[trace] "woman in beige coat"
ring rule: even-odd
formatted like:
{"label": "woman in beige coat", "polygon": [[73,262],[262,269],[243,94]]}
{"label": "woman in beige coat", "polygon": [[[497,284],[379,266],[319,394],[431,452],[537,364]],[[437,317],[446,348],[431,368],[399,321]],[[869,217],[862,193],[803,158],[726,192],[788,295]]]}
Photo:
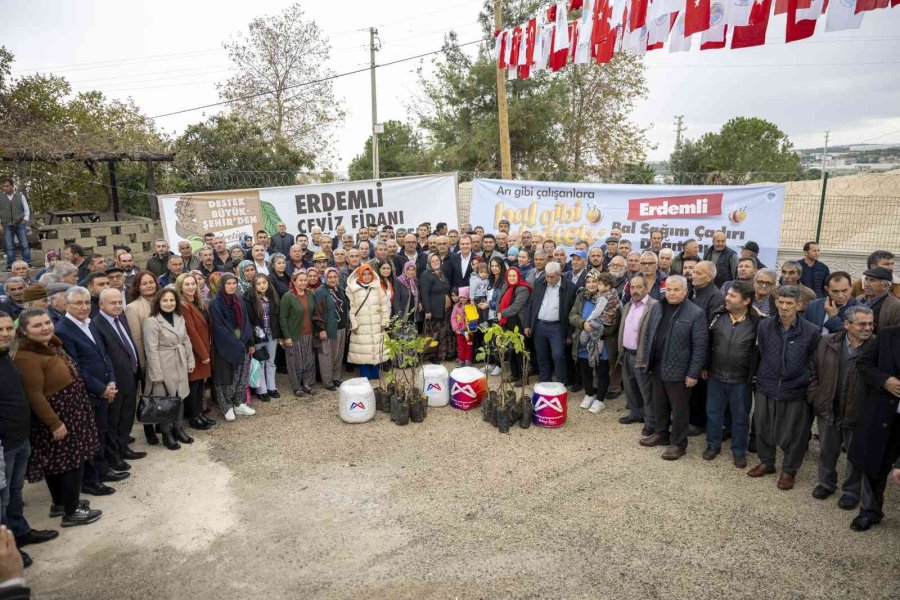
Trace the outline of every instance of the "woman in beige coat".
{"label": "woman in beige coat", "polygon": [[182,403],[175,423],[159,424],[164,445],[172,451],[180,448],[179,442],[191,444],[194,440],[183,431],[183,401],[190,395],[189,374],[195,369],[195,362],[184,319],[181,314],[181,302],[177,293],[171,289],[165,288],[158,293],[153,302],[150,317],[145,321],[143,329],[143,340],[146,359],[146,380],[150,386],[150,395],[182,398]]}
{"label": "woman in beige coat", "polygon": [[371,380],[379,379],[379,365],[385,361],[384,332],[390,323],[391,309],[390,304],[377,276],[368,264],[363,264],[348,276],[346,292],[349,303],[350,337],[348,363],[360,365],[360,375]]}
{"label": "woman in beige coat", "polygon": [[[145,321],[149,318],[152,306],[152,302],[159,288],[155,275],[149,271],[140,271],[135,277],[128,291],[128,304],[125,311],[126,317],[138,354],[139,363],[146,372],[146,359],[143,341],[143,328]],[[159,438],[153,425],[143,425],[144,432],[148,445],[159,445]],[[148,385],[142,381],[139,388],[139,393],[143,394],[147,393]]]}

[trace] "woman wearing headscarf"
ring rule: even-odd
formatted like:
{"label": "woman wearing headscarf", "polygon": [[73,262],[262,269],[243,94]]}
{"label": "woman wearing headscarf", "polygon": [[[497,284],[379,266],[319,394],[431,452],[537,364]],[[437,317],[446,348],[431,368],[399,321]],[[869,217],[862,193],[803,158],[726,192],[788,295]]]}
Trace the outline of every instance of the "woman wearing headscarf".
{"label": "woman wearing headscarf", "polygon": [[280,298],[276,297],[275,293],[270,284],[268,277],[264,275],[257,275],[253,280],[253,287],[245,296],[248,306],[251,324],[254,328],[255,341],[258,349],[265,348],[268,358],[259,361],[262,368],[259,384],[255,390],[258,398],[263,401],[268,401],[272,398],[280,398],[276,383],[275,350],[283,338],[279,320],[279,312]]}
{"label": "woman wearing headscarf", "polygon": [[[449,301],[450,283],[443,270],[441,257],[435,253],[428,256],[428,267],[422,274],[420,281],[420,296],[424,309],[425,333],[438,343],[435,349],[437,356],[432,358],[433,362],[446,356],[450,310]],[[455,335],[453,341],[455,353]]]}
{"label": "woman wearing headscarf", "polygon": [[[143,270],[137,273],[129,289],[128,295],[131,299],[125,310],[126,318],[138,355],[141,368],[146,369],[146,357],[143,340],[143,327],[146,320],[150,317],[152,306],[152,301],[158,291],[159,287],[156,277],[152,272]],[[146,440],[149,445],[159,445],[159,440],[154,426],[145,424],[143,427]],[[147,393],[149,382],[141,382],[141,393]]]}
{"label": "woman wearing headscarf", "polygon": [[194,357],[195,368],[189,375],[189,395],[184,407],[184,413],[191,428],[199,430],[208,430],[216,422],[203,415],[202,408],[206,380],[210,378],[212,371],[212,353],[209,314],[205,304],[200,297],[197,277],[193,274],[183,274],[176,279],[175,288],[182,300],[182,314]]}
{"label": "woman wearing headscarf", "polygon": [[360,365],[360,375],[371,380],[379,379],[379,367],[386,359],[384,345],[384,330],[388,327],[390,320],[390,306],[377,276],[370,265],[362,264],[348,276],[346,292],[349,304],[350,340],[348,358],[349,363]]}
{"label": "woman wearing headscarf", "polygon": [[[497,309],[498,313],[498,322],[506,331],[514,331],[517,327],[521,334],[524,329],[523,322],[526,307],[532,291],[531,286],[525,281],[517,267],[512,267],[507,270],[505,275],[506,279],[499,292],[500,298]],[[523,357],[517,353],[512,353],[510,357],[511,374],[514,380],[519,380],[522,376],[522,363]]]}
{"label": "woman wearing headscarf", "polygon": [[288,373],[294,395],[299,398],[305,395],[312,395],[315,378],[315,358],[312,344],[314,328],[313,323],[313,316],[315,309],[314,293],[309,289],[307,271],[300,269],[293,272],[290,291],[281,298],[280,323],[282,331]]}
{"label": "woman wearing headscarf", "polygon": [[195,365],[193,352],[183,316],[180,295],[172,288],[164,288],[158,292],[153,302],[150,317],[144,323],[144,344],[147,361],[146,373],[151,395],[156,396],[176,397],[182,399],[179,414],[174,423],[159,424],[163,443],[170,451],[180,449],[179,443],[191,444],[194,439],[187,435],[183,428],[184,405],[190,394],[189,374],[193,372]]}
{"label": "woman wearing headscarf", "polygon": [[[409,322],[416,323],[421,322],[421,316],[418,308],[420,303],[419,298],[419,284],[416,272],[416,265],[414,261],[407,261],[404,266],[402,274],[397,278],[398,288],[402,287],[406,291],[400,290],[401,302],[398,314],[407,314]],[[404,302],[403,297],[408,298]]]}
{"label": "woman wearing headscarf", "polygon": [[85,461],[93,457],[100,444],[93,412],[86,389],[71,358],[66,354],[60,341],[54,334],[54,326],[47,311],[30,308],[21,314],[18,331],[19,341],[14,363],[21,375],[24,392],[32,410],[30,441],[31,451],[27,469],[27,479],[33,483],[45,478],[52,497],[50,517],[62,516],[62,527],[90,524],[100,518],[102,511],[90,509],[89,502],[80,500]]}
{"label": "woman wearing headscarf", "polygon": [[206,299],[207,306],[211,301],[218,293],[220,288],[220,284],[221,278],[224,273],[220,271],[215,271],[209,275],[208,281],[209,293]]}
{"label": "woman wearing headscarf", "polygon": [[307,275],[308,289],[314,293],[318,290],[322,283],[322,273],[315,267],[309,267],[306,271]]}
{"label": "woman wearing headscarf", "polygon": [[241,238],[240,246],[246,260],[252,260],[252,249],[254,242],[252,235],[248,234],[244,234]]}
{"label": "woman wearing headscarf", "polygon": [[233,273],[237,276],[239,266],[246,258],[243,250],[240,244],[236,243],[229,247],[229,252],[230,258],[223,266],[223,271]]}
{"label": "woman wearing headscarf", "polygon": [[255,263],[251,260],[244,260],[239,264],[238,271],[239,294],[246,299],[251,289],[253,280],[257,274]]}
{"label": "woman wearing headscarf", "polygon": [[313,318],[314,324],[314,345],[317,353],[320,373],[325,389],[332,391],[341,383],[340,378],[347,329],[349,322],[347,312],[349,307],[346,295],[340,288],[340,278],[338,269],[330,267],[325,270],[325,284],[319,288],[314,295],[315,307]]}
{"label": "woman wearing headscarf", "polygon": [[253,332],[247,312],[246,304],[238,293],[238,278],[227,272],[221,277],[219,291],[210,303],[210,316],[213,339],[214,357],[213,382],[216,387],[216,398],[227,421],[235,421],[235,414],[248,416],[255,414],[255,410],[247,406],[247,391],[251,359],[253,351]]}
{"label": "woman wearing headscarf", "polygon": [[59,262],[60,258],[59,251],[55,250],[51,250],[46,253],[45,258],[45,267],[38,272],[35,277],[33,281],[38,281],[42,275],[48,272]]}

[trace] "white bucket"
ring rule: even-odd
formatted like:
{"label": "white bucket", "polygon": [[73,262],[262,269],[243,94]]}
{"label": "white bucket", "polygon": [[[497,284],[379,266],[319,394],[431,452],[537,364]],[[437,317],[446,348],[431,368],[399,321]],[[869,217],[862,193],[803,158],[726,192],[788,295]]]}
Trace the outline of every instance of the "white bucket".
{"label": "white bucket", "polygon": [[360,423],[369,421],[374,417],[376,410],[374,389],[366,377],[348,379],[340,385],[339,394],[339,415],[342,420],[349,423]]}
{"label": "white bucket", "polygon": [[447,369],[442,365],[429,365],[423,366],[419,373],[417,385],[419,390],[423,392],[427,398],[429,407],[441,407],[446,406],[449,402],[449,374]]}

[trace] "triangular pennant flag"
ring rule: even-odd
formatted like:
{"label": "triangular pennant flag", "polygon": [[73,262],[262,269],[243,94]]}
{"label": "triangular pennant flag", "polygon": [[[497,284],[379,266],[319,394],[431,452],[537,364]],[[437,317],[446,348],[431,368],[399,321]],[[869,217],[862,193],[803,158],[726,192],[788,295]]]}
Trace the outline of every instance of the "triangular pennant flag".
{"label": "triangular pennant flag", "polygon": [[767,30],[772,4],[772,0],[755,0],[751,11],[748,25],[737,27],[733,30],[731,47],[732,49],[765,45],[765,35]]}

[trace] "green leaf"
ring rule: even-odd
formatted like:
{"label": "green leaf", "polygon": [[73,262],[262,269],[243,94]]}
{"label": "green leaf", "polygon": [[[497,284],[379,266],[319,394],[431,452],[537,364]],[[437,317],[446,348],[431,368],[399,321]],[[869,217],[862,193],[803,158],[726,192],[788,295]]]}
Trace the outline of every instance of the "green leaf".
{"label": "green leaf", "polygon": [[272,204],[268,202],[263,201],[261,202],[263,221],[263,227],[270,236],[274,236],[278,231],[278,223],[282,221],[276,210]]}

